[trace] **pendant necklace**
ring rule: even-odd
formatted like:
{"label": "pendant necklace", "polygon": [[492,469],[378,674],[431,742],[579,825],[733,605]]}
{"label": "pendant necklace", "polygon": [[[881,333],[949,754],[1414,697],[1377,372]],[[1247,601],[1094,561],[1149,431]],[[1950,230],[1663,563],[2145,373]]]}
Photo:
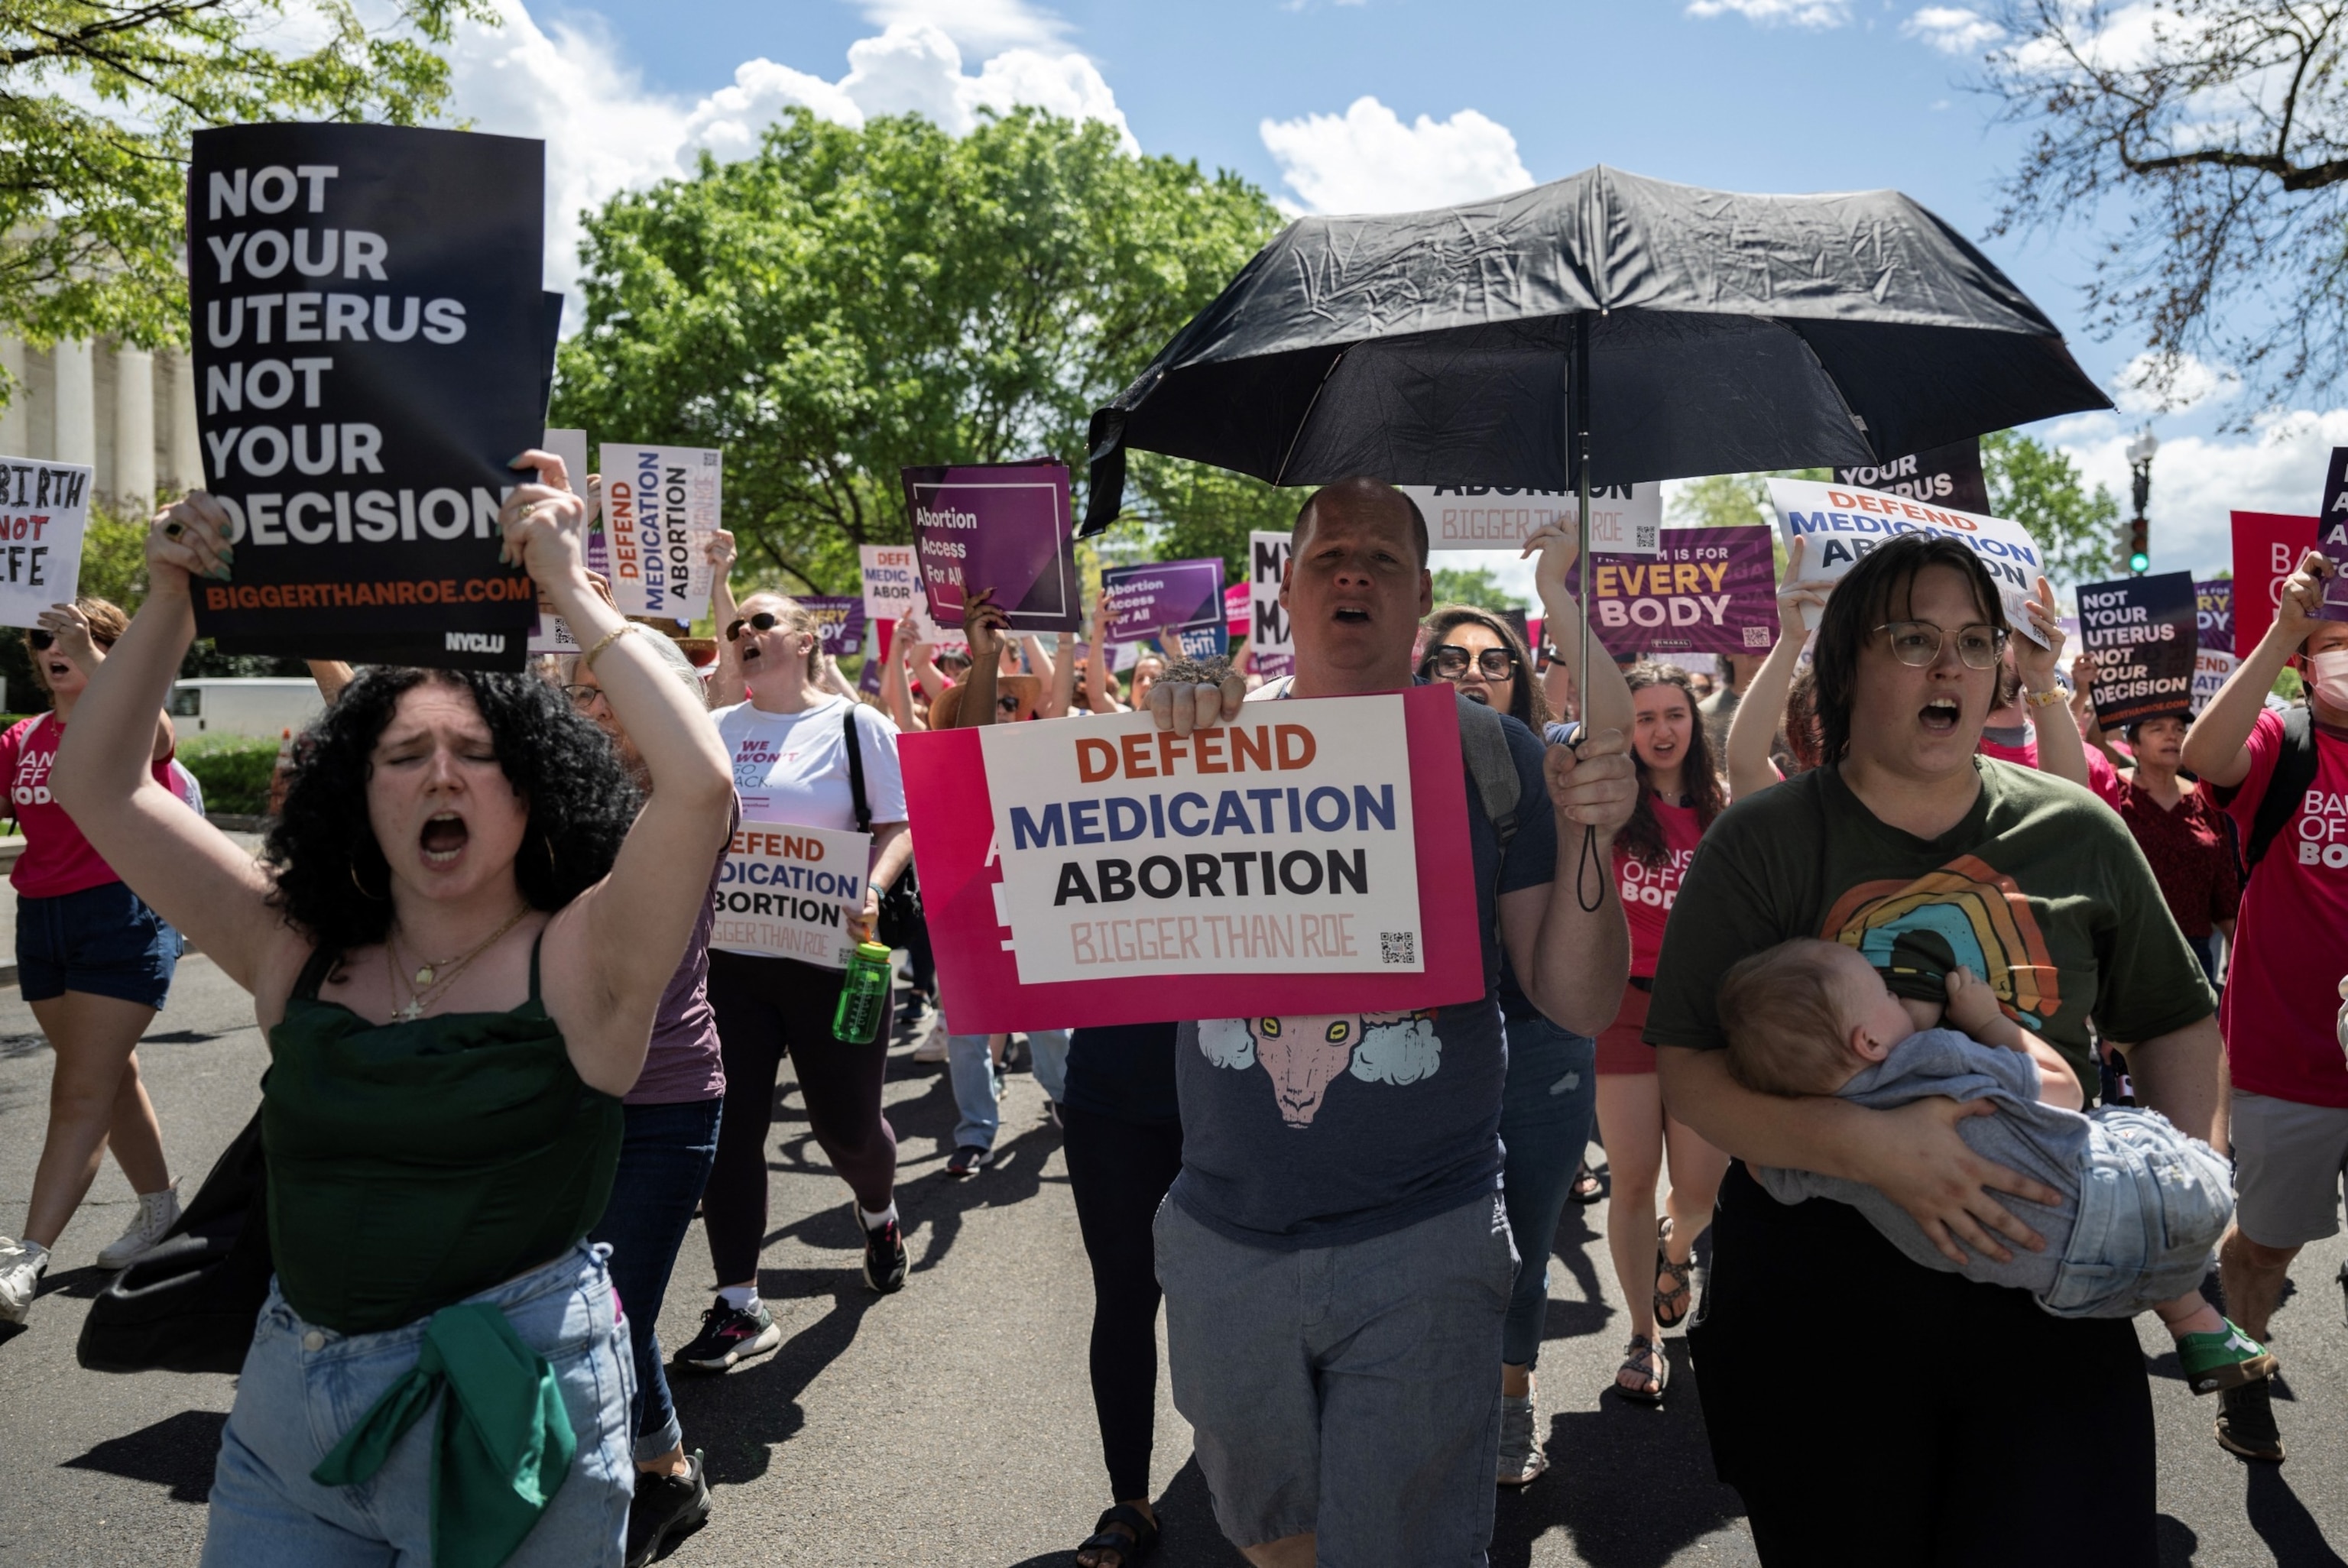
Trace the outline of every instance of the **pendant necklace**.
{"label": "pendant necklace", "polygon": [[401,989],[408,990],[408,1001],[396,1009],[395,1017],[405,1022],[419,1019],[437,994],[454,982],[478,957],[509,932],[530,911],[527,901],[486,938],[459,957],[425,962],[416,969],[414,986],[403,985],[396,955],[396,937],[387,933],[385,945],[387,975],[394,982],[395,994]]}

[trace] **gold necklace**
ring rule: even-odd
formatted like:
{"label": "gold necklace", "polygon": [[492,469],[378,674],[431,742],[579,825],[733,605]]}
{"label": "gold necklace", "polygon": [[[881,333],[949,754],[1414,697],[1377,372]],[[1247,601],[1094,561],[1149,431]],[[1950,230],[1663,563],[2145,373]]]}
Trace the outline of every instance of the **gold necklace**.
{"label": "gold necklace", "polygon": [[[395,993],[403,989],[408,991],[408,1000],[396,1010],[396,1018],[410,1022],[419,1018],[437,995],[453,983],[469,964],[510,930],[530,911],[527,901],[485,938],[458,958],[427,962],[416,970],[416,986],[404,987],[395,955],[396,936],[387,933],[386,946],[387,977],[392,980]],[[439,971],[448,965],[445,974]]]}

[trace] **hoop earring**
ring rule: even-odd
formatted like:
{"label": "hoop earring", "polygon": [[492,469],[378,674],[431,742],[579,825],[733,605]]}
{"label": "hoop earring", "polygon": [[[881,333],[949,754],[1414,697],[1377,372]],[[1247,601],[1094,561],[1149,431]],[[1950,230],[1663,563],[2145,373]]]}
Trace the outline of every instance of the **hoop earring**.
{"label": "hoop earring", "polygon": [[358,876],[355,856],[348,864],[348,872],[350,879],[362,897],[371,901],[383,901],[385,896],[373,893],[365,888]]}

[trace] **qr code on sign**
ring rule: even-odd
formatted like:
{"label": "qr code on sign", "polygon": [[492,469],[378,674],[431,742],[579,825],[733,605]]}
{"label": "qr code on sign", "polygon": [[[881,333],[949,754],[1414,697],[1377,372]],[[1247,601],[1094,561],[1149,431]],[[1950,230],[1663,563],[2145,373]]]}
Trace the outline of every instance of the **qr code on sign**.
{"label": "qr code on sign", "polygon": [[1381,962],[1386,964],[1411,964],[1416,962],[1416,933],[1409,931],[1388,931],[1380,933]]}
{"label": "qr code on sign", "polygon": [[1768,628],[1765,626],[1747,626],[1742,629],[1744,646],[1747,648],[1767,648],[1772,644]]}
{"label": "qr code on sign", "polygon": [[1656,553],[1659,549],[1659,525],[1642,522],[1634,526],[1634,553]]}

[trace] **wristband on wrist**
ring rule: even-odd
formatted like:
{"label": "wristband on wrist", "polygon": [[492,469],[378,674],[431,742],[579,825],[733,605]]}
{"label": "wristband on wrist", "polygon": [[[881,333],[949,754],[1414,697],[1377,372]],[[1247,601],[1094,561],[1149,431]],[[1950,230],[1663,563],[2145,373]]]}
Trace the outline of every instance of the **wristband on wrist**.
{"label": "wristband on wrist", "polygon": [[2029,692],[2025,693],[2025,701],[2030,707],[2036,708],[2050,706],[2065,700],[2065,694],[2058,685],[2043,692]]}

